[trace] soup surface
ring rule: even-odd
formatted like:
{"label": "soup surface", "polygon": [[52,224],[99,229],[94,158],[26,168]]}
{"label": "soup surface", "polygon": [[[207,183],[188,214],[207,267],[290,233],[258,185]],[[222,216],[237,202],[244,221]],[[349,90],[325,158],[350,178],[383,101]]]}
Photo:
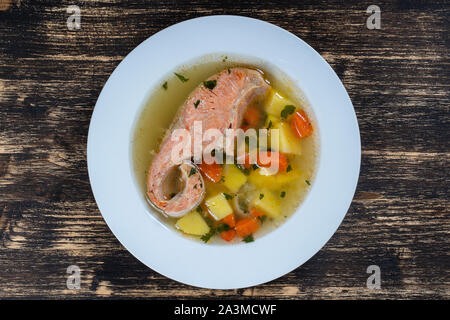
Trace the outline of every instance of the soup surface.
{"label": "soup surface", "polygon": [[[313,182],[318,156],[318,131],[312,110],[298,89],[285,77],[266,69],[263,65],[255,64],[225,55],[218,55],[203,58],[181,67],[161,81],[160,86],[153,90],[136,121],[132,147],[132,154],[136,180],[153,213],[159,217],[164,223],[183,235],[209,243],[226,243],[251,242],[277,227],[296,211],[310,189]],[[175,217],[164,214],[164,210],[154,210],[155,206],[148,197],[149,169],[179,109],[195,89],[204,86],[213,92],[215,89],[212,82],[205,81],[211,76],[226,70],[230,74],[241,68],[257,70],[270,86],[267,92],[250,101],[243,115],[243,119],[239,126],[246,134],[253,128],[257,134],[234,143],[232,154],[213,149],[212,156],[223,160],[228,163],[198,163],[191,169],[189,176],[198,170],[202,177],[199,187],[204,188],[204,196],[199,204],[187,212]],[[173,178],[174,182],[167,193],[167,201],[175,200],[183,185],[175,183],[181,178],[175,173]],[[256,158],[249,158],[251,148],[257,153]],[[264,135],[260,132],[267,132],[268,137],[267,143]],[[193,103],[198,105],[202,102],[198,100]],[[276,144],[270,143],[276,140]],[[239,157],[243,153],[245,157]]]}

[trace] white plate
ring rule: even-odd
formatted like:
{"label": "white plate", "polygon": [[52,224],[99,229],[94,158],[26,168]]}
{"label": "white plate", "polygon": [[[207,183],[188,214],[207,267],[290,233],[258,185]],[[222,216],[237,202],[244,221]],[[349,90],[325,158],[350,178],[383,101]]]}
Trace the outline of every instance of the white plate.
{"label": "white plate", "polygon": [[[276,26],[259,20],[235,16],[210,16],[185,21],[165,29],[152,36],[138,46],[122,61],[109,78],[99,97],[92,116],[88,139],[88,168],[91,185],[98,206],[106,222],[119,241],[138,259],[152,269],[174,280],[199,287],[225,289],[248,287],[276,279],[302,265],[324,246],[336,230],[347,212],[356,188],[360,165],[360,136],[354,109],[346,91],[336,74],[322,57],[306,43],[292,34]],[[218,52],[224,52],[255,57],[274,65],[289,76],[304,93],[311,104],[319,126],[320,138],[320,157],[316,177],[307,197],[297,212],[277,229],[249,244],[223,245],[207,245],[184,238],[166,227],[148,213],[148,206],[143,200],[135,183],[130,152],[134,121],[152,88],[160,86],[164,77],[178,66],[204,55]]]}

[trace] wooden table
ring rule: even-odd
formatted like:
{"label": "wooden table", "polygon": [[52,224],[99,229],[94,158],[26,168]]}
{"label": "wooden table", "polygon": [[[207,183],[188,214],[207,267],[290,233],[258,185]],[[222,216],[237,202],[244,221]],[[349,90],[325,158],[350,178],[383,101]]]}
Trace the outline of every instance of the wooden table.
{"label": "wooden table", "polygon": [[[0,0],[0,298],[201,298],[205,297],[306,299],[413,298],[450,298],[449,215],[450,120],[449,105],[449,4],[445,1],[346,2],[330,1],[319,4],[312,1],[250,1],[245,4],[234,1],[131,1],[23,1]],[[103,220],[92,195],[87,174],[86,145],[90,117],[100,91],[114,68],[134,47],[159,30],[186,19],[214,14],[236,14],[258,18],[278,25],[299,36],[313,47],[330,63],[345,85],[356,109],[362,140],[362,167],[356,195],[343,223],[327,245],[302,267],[272,282],[252,288],[226,291],[200,289],[181,284],[161,276],[138,261],[114,237]],[[367,6],[375,4],[381,8],[381,30],[366,28]],[[66,268],[77,264],[81,270],[81,289],[68,290]],[[78,5],[81,10],[81,29],[69,30],[65,22],[70,15],[66,10],[69,5]],[[378,265],[381,270],[381,289],[367,289],[368,265]]]}

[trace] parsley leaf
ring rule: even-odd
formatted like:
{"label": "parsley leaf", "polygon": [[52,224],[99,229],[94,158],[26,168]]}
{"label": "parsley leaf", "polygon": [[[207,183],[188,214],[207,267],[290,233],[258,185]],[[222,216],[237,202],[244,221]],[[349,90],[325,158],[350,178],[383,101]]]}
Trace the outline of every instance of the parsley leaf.
{"label": "parsley leaf", "polygon": [[295,109],[296,109],[294,105],[286,105],[282,111],[281,112],[281,117],[282,119],[286,119],[290,114],[294,113]]}
{"label": "parsley leaf", "polygon": [[223,193],[224,197],[225,195],[226,200],[230,200],[234,197],[233,196],[226,193]]}
{"label": "parsley leaf", "polygon": [[190,172],[188,176],[189,177],[190,177],[197,172],[195,168],[191,168]]}
{"label": "parsley leaf", "polygon": [[197,108],[201,101],[202,100],[198,100],[194,103],[194,107]]}
{"label": "parsley leaf", "polygon": [[216,231],[215,229],[211,228],[209,232],[203,235],[202,235],[200,239],[206,243],[213,237]]}
{"label": "parsley leaf", "polygon": [[224,223],[225,224],[222,224],[216,229],[218,233],[220,233],[224,231],[228,231],[232,229],[231,228],[228,224]]}
{"label": "parsley leaf", "polygon": [[286,170],[286,172],[288,172],[292,170],[292,166],[289,164]]}
{"label": "parsley leaf", "polygon": [[217,81],[215,80],[210,80],[206,81],[203,81],[203,85],[207,88],[211,90],[213,90],[215,87],[217,83]]}
{"label": "parsley leaf", "polygon": [[187,82],[189,79],[180,74],[179,74],[175,72],[174,73],[181,82]]}
{"label": "parsley leaf", "polygon": [[305,181],[307,185],[311,185],[309,180],[305,180]]}
{"label": "parsley leaf", "polygon": [[264,198],[264,194],[261,193],[259,196],[259,198],[260,200]]}
{"label": "parsley leaf", "polygon": [[281,198],[284,198],[286,194],[285,190],[284,192],[283,190],[280,195]]}
{"label": "parsley leaf", "polygon": [[249,243],[254,241],[254,238],[252,234],[249,235],[244,238],[243,237],[243,242]]}
{"label": "parsley leaf", "polygon": [[168,86],[168,82],[166,81],[165,81],[162,86],[163,89],[166,90],[167,90]]}

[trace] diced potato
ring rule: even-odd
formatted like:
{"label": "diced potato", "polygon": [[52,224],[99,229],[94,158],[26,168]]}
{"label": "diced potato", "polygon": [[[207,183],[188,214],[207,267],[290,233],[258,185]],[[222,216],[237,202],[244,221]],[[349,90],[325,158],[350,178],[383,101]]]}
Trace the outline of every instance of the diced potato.
{"label": "diced potato", "polygon": [[276,116],[277,117],[281,117],[281,112],[287,104],[288,105],[294,105],[294,103],[288,99],[280,95],[278,92],[274,91],[270,96],[268,99],[266,106],[266,110],[265,111],[270,115]]}
{"label": "diced potato", "polygon": [[192,211],[181,218],[176,222],[176,227],[180,230],[187,234],[196,235],[203,235],[209,232],[210,228],[201,215],[196,211]]}
{"label": "diced potato", "polygon": [[226,199],[222,192],[218,194],[209,198],[205,201],[206,206],[208,207],[210,213],[214,218],[217,221],[222,219],[233,212],[233,210],[229,203]]}
{"label": "diced potato", "polygon": [[255,198],[253,202],[253,206],[262,211],[268,216],[272,218],[275,218],[279,216],[281,212],[280,204],[280,200],[273,193],[267,189],[266,190],[265,188],[260,190],[260,195]]}
{"label": "diced potato", "polygon": [[279,144],[278,148],[271,143],[271,148],[277,151],[280,151],[287,154],[294,154],[301,155],[302,151],[301,140],[294,135],[290,126],[287,122],[280,122],[273,125],[273,129],[279,129]]}
{"label": "diced potato", "polygon": [[301,173],[298,170],[294,169],[288,172],[284,172],[278,173],[274,175],[266,175],[263,168],[250,172],[248,180],[250,183],[259,188],[264,187],[271,190],[277,190],[281,188],[285,185],[301,177]]}
{"label": "diced potato", "polygon": [[247,176],[233,164],[227,164],[224,166],[224,170],[223,177],[224,175],[224,180],[223,184],[232,192],[234,193],[238,191],[243,184],[247,181]]}

